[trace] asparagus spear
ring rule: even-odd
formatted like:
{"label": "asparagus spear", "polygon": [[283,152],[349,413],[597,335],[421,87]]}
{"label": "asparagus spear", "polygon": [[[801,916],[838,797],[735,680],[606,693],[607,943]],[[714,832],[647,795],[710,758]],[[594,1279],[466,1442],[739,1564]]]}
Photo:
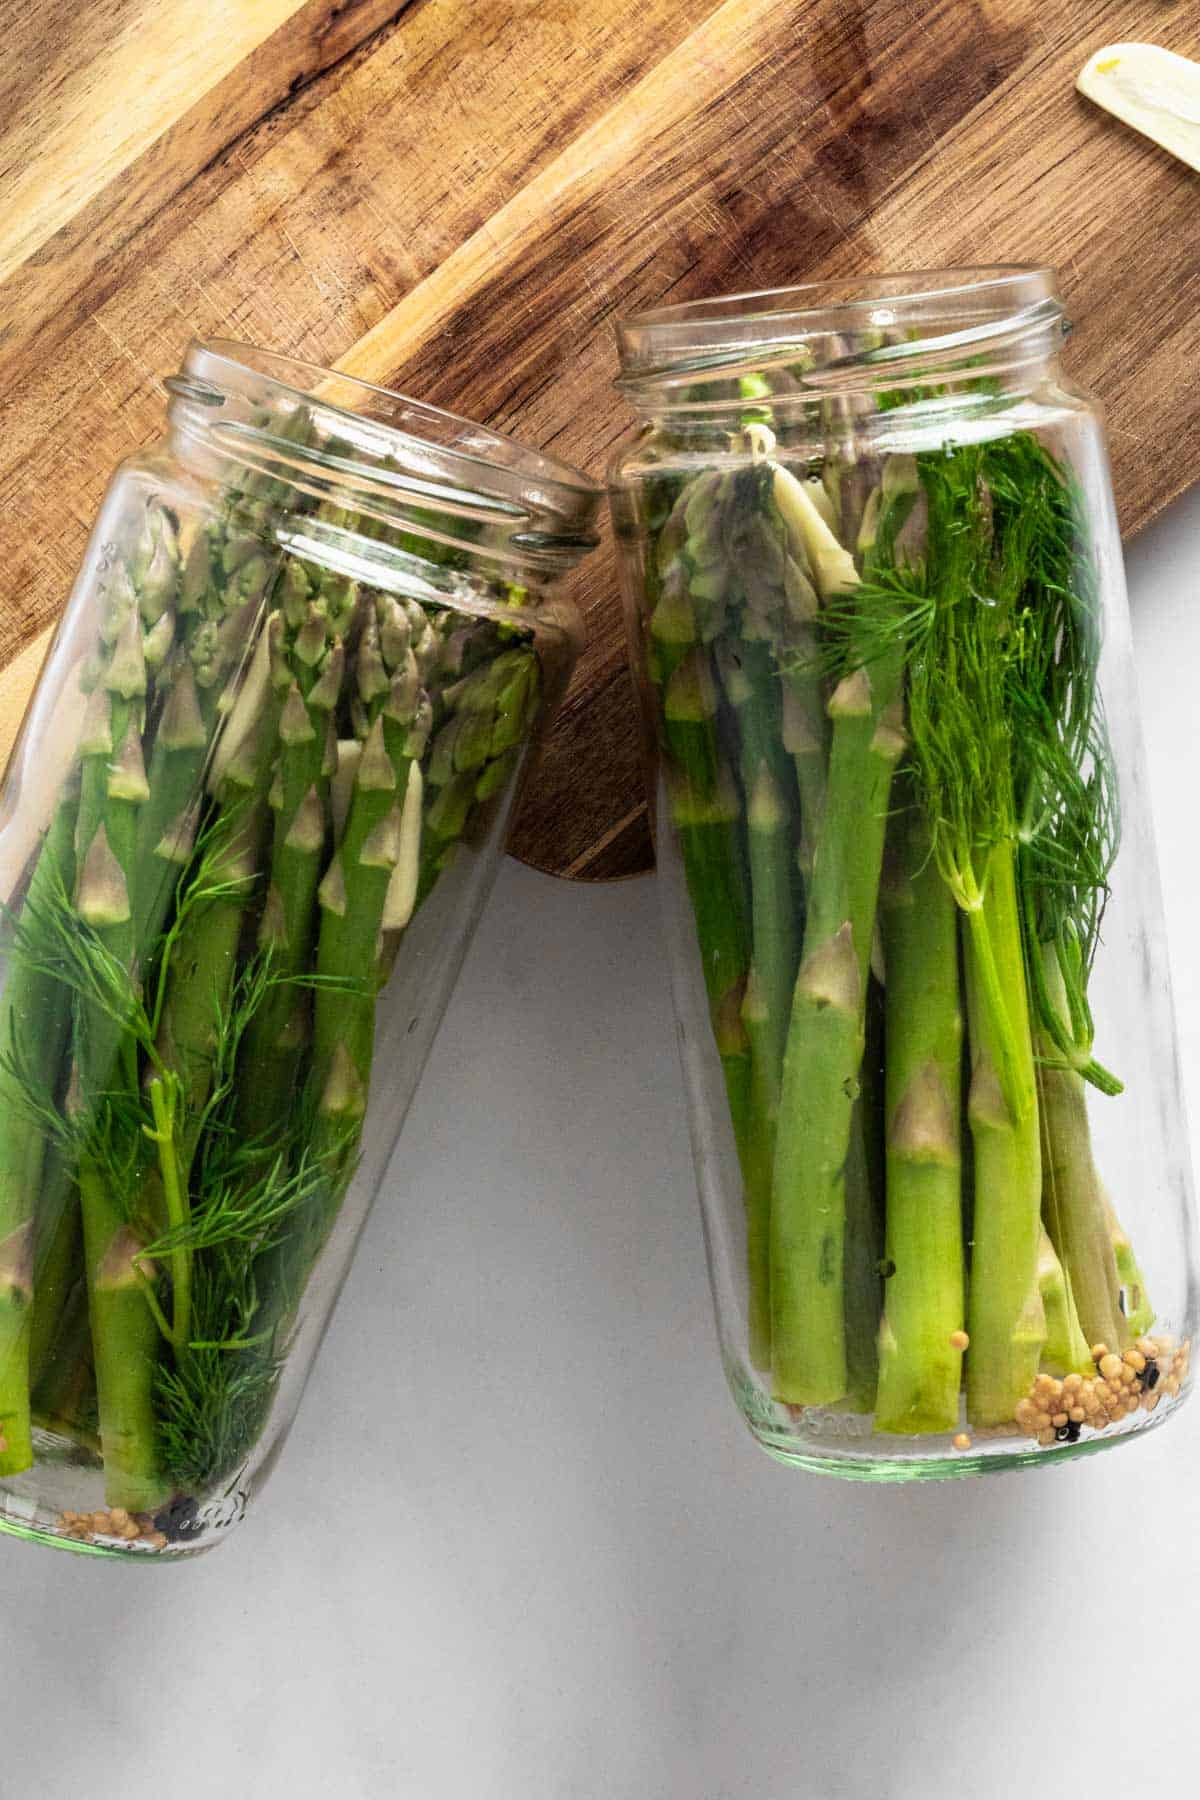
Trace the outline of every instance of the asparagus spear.
{"label": "asparagus spear", "polygon": [[[114,1095],[136,1096],[139,1084],[138,1014],[142,979],[173,893],[180,861],[190,852],[191,831],[185,823],[225,678],[237,659],[247,608],[256,604],[265,569],[242,555],[239,576],[216,605],[194,564],[179,598],[185,611],[197,602],[201,620],[186,632],[169,675],[152,765],[159,788],[147,780],[142,745],[148,685],[146,652],[160,630],[175,583],[175,560],[160,526],[152,555],[110,598],[108,637],[116,637],[81,743],[84,765],[78,835],[80,866],[76,906],[114,970],[124,971],[128,994],[120,1006],[85,1002],[76,1008],[77,1089],[89,1123],[79,1171],[85,1262],[107,1495],[111,1504],[140,1508],[156,1503],[163,1488],[152,1393],[159,1341],[154,1292],[158,1273],[145,1257],[146,1235],[159,1221],[138,1212],[125,1191],[132,1152],[119,1153],[120,1124],[112,1113]],[[158,1135],[167,1131],[167,1103],[160,1083],[151,1089]],[[186,1325],[186,1285],[177,1282],[178,1323]]]}
{"label": "asparagus spear", "polygon": [[84,764],[80,811],[80,865],[75,907],[114,969],[125,974],[129,997],[119,1005],[82,1002],[77,1008],[76,1051],[79,1092],[90,1119],[90,1135],[79,1166],[85,1261],[108,1503],[137,1511],[156,1504],[162,1495],[151,1387],[158,1331],[145,1299],[144,1283],[153,1277],[139,1266],[144,1240],[129,1219],[108,1154],[106,1114],[114,1090],[137,1090],[137,1068],[124,1032],[135,1003],[136,949],[133,903],[138,811],[148,795],[140,735],[147,676],[137,615],[128,611],[117,637],[99,689],[107,705],[96,710],[96,727],[81,745]]}
{"label": "asparagus spear", "polygon": [[1048,1235],[1044,1229],[1040,1232],[1037,1267],[1038,1283],[1045,1319],[1045,1340],[1042,1356],[1043,1366],[1053,1375],[1090,1374],[1094,1367],[1088,1340],[1083,1333],[1071,1283]]}
{"label": "asparagus spear", "polygon": [[148,775],[148,797],[139,820],[137,850],[135,936],[145,955],[158,940],[172,901],[181,870],[187,863],[196,831],[203,772],[220,717],[230,675],[240,660],[251,622],[270,576],[270,561],[260,549],[244,558],[229,577],[223,573],[207,533],[201,532],[185,573],[181,601],[182,639],[159,684],[163,702]]}
{"label": "asparagus spear", "polygon": [[[772,1372],[776,1397],[795,1404],[828,1404],[841,1398],[848,1388],[843,1298],[846,1162],[862,1055],[865,994],[892,774],[904,742],[898,703],[902,656],[898,646],[843,676],[827,704],[832,726],[827,795],[815,851],[802,955],[791,1012],[778,1129],[771,1231]],[[903,538],[919,490],[914,466],[896,457],[886,467],[880,505],[859,540],[865,559],[907,559],[913,534]],[[852,567],[810,501],[806,509],[790,494],[796,531],[807,535],[818,581],[848,583]]]}
{"label": "asparagus spear", "polygon": [[873,975],[868,985],[863,1055],[858,1096],[852,1118],[846,1169],[846,1216],[843,1267],[843,1299],[847,1352],[847,1410],[864,1414],[874,1412],[877,1398],[879,1365],[879,1332],[883,1306],[883,1275],[885,1248],[885,1201],[883,1019],[883,993]]}
{"label": "asparagus spear", "polygon": [[284,602],[286,629],[284,653],[293,676],[279,719],[279,764],[271,797],[275,819],[269,887],[260,940],[270,950],[275,983],[252,1022],[242,1051],[245,1069],[254,1069],[254,1078],[241,1082],[239,1120],[244,1136],[267,1143],[282,1129],[296,1084],[308,1034],[308,994],[298,983],[309,964],[316,938],[317,894],[329,831],[329,788],[337,758],[333,715],[341,692],[344,664],[342,635],[352,616],[358,595],[350,585],[327,577],[309,599],[298,575]]}
{"label": "asparagus spear", "polygon": [[161,1066],[177,1075],[183,1113],[188,1122],[177,1147],[186,1173],[211,1088],[221,1035],[224,1029],[247,909],[253,896],[267,832],[267,796],[278,747],[279,723],[290,682],[282,651],[283,621],[280,612],[272,612],[262,628],[269,678],[253,688],[253,720],[239,719],[241,741],[221,766],[215,782],[215,805],[206,828],[203,861],[185,888],[183,911],[165,979],[159,1038]]}
{"label": "asparagus spear", "polygon": [[964,940],[972,1062],[969,1105],[975,1164],[975,1193],[969,1315],[970,1350],[967,1361],[968,1415],[974,1424],[1004,1424],[1033,1385],[1046,1335],[1045,1310],[1038,1279],[1042,1180],[1036,1088],[1012,847],[1004,842],[991,850],[982,903],[969,917]]}
{"label": "asparagus spear", "polygon": [[[775,880],[775,899],[791,876],[778,854],[787,828],[770,785],[777,767],[767,720],[758,721],[749,687],[754,679],[770,680],[758,647],[728,643],[722,649],[731,694],[770,765],[761,783],[754,747],[747,747],[742,772],[760,802],[754,823],[759,866],[759,932],[766,935],[760,969],[752,967],[754,938],[742,845],[742,798],[718,741],[718,690],[709,647],[722,633],[731,599],[745,594],[732,550],[731,531],[753,532],[757,496],[751,483],[708,473],[679,493],[656,546],[656,602],[650,622],[651,672],[659,689],[667,797],[683,863],[746,1197],[750,1356],[755,1365],[769,1364],[768,1234],[772,1120],[777,1101],[778,978],[785,957],[792,903],[778,911],[766,887]],[[770,544],[757,542],[763,590],[775,571]],[[750,676],[742,665],[745,654],[758,659]]]}
{"label": "asparagus spear", "polygon": [[84,1275],[81,1229],[75,1235],[76,1258],[72,1279],[66,1285],[61,1303],[55,1308],[53,1353],[43,1358],[35,1376],[31,1402],[32,1418],[41,1428],[81,1444],[99,1456],[101,1447],[97,1426],[97,1405],[87,1287]]}
{"label": "asparagus spear", "polygon": [[[365,1109],[370,1080],[380,939],[388,890],[399,855],[402,812],[410,769],[424,753],[430,715],[404,614],[382,600],[358,651],[358,692],[370,720],[342,839],[319,889],[321,916],[309,1085],[317,1116],[316,1152],[338,1179],[352,1155]],[[387,638],[379,631],[380,617],[391,613]],[[460,756],[466,744],[459,736]]]}
{"label": "asparagus spear", "polygon": [[749,1335],[752,1362],[761,1369],[770,1367],[769,1234],[771,1180],[788,1011],[798,951],[798,897],[795,878],[794,811],[790,795],[791,774],[781,740],[779,685],[766,643],[752,641],[723,645],[721,664],[724,687],[738,718],[742,790],[746,797],[746,832],[751,910],[750,937],[752,953],[740,1015],[750,1055],[749,1088],[744,1100],[743,1170],[746,1192],[750,1294]]}
{"label": "asparagus spear", "polygon": [[[32,1459],[29,1412],[30,1345],[34,1298],[35,1203],[48,1160],[45,1128],[25,1106],[21,1085],[13,1072],[14,1057],[22,1063],[28,1079],[48,1093],[55,1090],[69,1023],[69,996],[51,977],[18,958],[11,966],[0,1005],[0,1435],[7,1446],[0,1454],[0,1474],[14,1474],[30,1466]],[[74,841],[78,781],[65,788],[35,864],[26,901],[27,929],[37,930],[37,918],[74,884]]]}
{"label": "asparagus spear", "polygon": [[[1043,1213],[1052,1243],[1070,1274],[1070,1285],[1086,1342],[1120,1346],[1140,1334],[1122,1316],[1120,1301],[1121,1281],[1109,1232],[1105,1196],[1093,1157],[1084,1080],[1073,1069],[1057,1066],[1055,1047],[1043,1033],[1039,1038],[1039,1087],[1043,1169]],[[1056,1006],[1066,1013],[1066,995],[1056,955],[1049,945],[1043,951],[1046,980]]]}
{"label": "asparagus spear", "polygon": [[[508,783],[541,700],[540,664],[531,648],[513,648],[501,653],[442,690],[442,704],[449,715],[435,728],[430,749],[417,905],[422,903],[451,859],[477,803],[488,800]],[[488,627],[476,637],[481,646],[493,638],[493,628]]]}
{"label": "asparagus spear", "polygon": [[950,1432],[958,1426],[965,1302],[961,1202],[960,1088],[963,1028],[959,1000],[958,937],[956,906],[932,859],[932,847],[919,813],[910,806],[893,822],[894,857],[880,895],[886,975],[886,1085],[887,1149],[885,1310],[880,1332],[880,1371],[876,1424],[881,1432]]}

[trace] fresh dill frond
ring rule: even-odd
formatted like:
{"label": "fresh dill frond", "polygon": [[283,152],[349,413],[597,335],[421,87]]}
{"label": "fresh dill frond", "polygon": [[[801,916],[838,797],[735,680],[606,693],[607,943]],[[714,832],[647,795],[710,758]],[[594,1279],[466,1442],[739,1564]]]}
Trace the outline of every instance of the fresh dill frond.
{"label": "fresh dill frond", "polygon": [[924,581],[929,623],[909,653],[907,699],[912,768],[919,800],[929,821],[934,860],[959,904],[968,911],[978,907],[986,884],[987,854],[1014,831],[1010,722],[1005,702],[1013,632],[1011,577],[997,553],[992,506],[984,475],[984,448],[972,446],[918,459],[928,509]]}
{"label": "fresh dill frond", "polygon": [[31,973],[50,977],[72,995],[80,1007],[133,1034],[142,1047],[151,1041],[150,1025],[130,970],[109,949],[98,932],[81,919],[61,881],[44,901],[28,895],[18,918],[6,912],[11,931],[9,958]]}
{"label": "fresh dill frond", "polygon": [[0,1057],[0,1073],[4,1078],[6,1103],[14,1107],[43,1133],[48,1141],[57,1146],[67,1160],[76,1158],[84,1140],[77,1121],[58,1106],[36,1067],[24,1040],[14,1035],[8,1048]]}
{"label": "fresh dill frond", "polygon": [[164,1257],[181,1248],[197,1252],[238,1244],[260,1253],[280,1241],[289,1220],[327,1188],[327,1174],[322,1165],[303,1151],[294,1169],[284,1153],[264,1163],[250,1155],[227,1161],[222,1179],[214,1180],[211,1170],[206,1170],[186,1221],[158,1236],[145,1248],[147,1258]]}
{"label": "fresh dill frond", "polygon": [[269,1332],[264,1339],[254,1333],[259,1302],[249,1261],[235,1248],[232,1254],[219,1253],[198,1262],[192,1280],[193,1338],[176,1358],[159,1366],[156,1378],[160,1444],[165,1465],[183,1492],[204,1493],[242,1466],[258,1441],[274,1398],[281,1363]]}
{"label": "fresh dill frond", "polygon": [[[1064,1059],[1108,1092],[1120,1086],[1092,1057],[1087,985],[1100,934],[1120,832],[1116,780],[1098,688],[1098,580],[1086,534],[1084,506],[1074,478],[1031,434],[1019,434],[917,457],[927,510],[925,556],[897,566],[880,544],[859,587],[832,598],[822,610],[815,667],[830,680],[904,650],[910,771],[916,800],[929,822],[932,856],[960,906],[971,912],[983,903],[991,849],[1008,842],[1019,857],[1032,1001],[1039,1026]],[[1040,975],[1042,945],[1053,945],[1066,988],[1069,1018],[1060,1016]]]}

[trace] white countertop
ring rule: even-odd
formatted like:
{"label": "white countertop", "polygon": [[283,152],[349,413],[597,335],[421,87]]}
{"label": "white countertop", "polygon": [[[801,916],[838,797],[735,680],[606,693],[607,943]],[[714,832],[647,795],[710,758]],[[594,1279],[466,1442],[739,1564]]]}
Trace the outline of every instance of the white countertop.
{"label": "white countertop", "polygon": [[[832,1482],[778,1467],[752,1446],[726,1391],[716,1355],[656,907],[649,880],[596,889],[565,887],[510,864],[501,876],[284,1459],[251,1520],[213,1555],[173,1569],[109,1566],[0,1541],[0,1798],[30,1800],[630,1800],[1147,1800],[1195,1792],[1200,1752],[1193,1623],[1200,1607],[1200,1403],[1144,1443],[1064,1470],[888,1490]],[[1196,672],[1200,662],[1200,489],[1133,549],[1134,615],[1189,1098],[1200,1123],[1200,826]]]}

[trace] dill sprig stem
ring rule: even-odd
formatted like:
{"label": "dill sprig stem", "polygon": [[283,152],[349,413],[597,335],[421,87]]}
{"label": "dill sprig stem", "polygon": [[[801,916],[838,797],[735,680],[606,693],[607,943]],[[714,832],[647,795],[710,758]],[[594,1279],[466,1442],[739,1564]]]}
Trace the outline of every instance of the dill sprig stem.
{"label": "dill sprig stem", "polygon": [[1025,1120],[1036,1106],[1036,1090],[1028,1054],[1016,1034],[1005,983],[1002,978],[992,934],[993,912],[984,904],[993,859],[1006,860],[1010,852],[996,848],[989,855],[989,873],[982,890],[971,881],[971,890],[963,911],[972,951],[972,960],[977,990],[977,1006],[986,1010],[989,1021],[989,1051],[1003,1095],[1014,1119]]}
{"label": "dill sprig stem", "polygon": [[[179,1233],[186,1223],[189,1212],[188,1196],[182,1172],[177,1130],[180,1093],[179,1083],[156,1077],[147,1085],[154,1123],[153,1127],[143,1126],[144,1135],[155,1145],[168,1227]],[[187,1248],[180,1242],[170,1253],[172,1315],[170,1328],[166,1335],[177,1353],[187,1344],[190,1331],[191,1299],[190,1293],[191,1259]]]}

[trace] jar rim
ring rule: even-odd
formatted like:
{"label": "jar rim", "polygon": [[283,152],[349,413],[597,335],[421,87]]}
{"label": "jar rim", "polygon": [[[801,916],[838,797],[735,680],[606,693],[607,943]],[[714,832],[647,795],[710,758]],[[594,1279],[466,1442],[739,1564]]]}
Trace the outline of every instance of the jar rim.
{"label": "jar rim", "polygon": [[289,388],[303,399],[317,398],[322,408],[356,419],[366,417],[401,438],[409,436],[403,424],[361,411],[317,390],[334,383],[334,391],[374,396],[412,421],[422,421],[438,429],[453,428],[460,436],[463,449],[446,442],[445,449],[464,463],[488,464],[485,449],[506,457],[505,465],[591,498],[602,491],[585,472],[563,459],[533,449],[512,436],[458,414],[357,375],[233,338],[209,337],[194,340],[191,347],[212,358],[259,372],[280,388]]}
{"label": "jar rim", "polygon": [[[617,339],[621,370],[616,384],[632,397],[706,379],[726,380],[737,372],[804,354],[809,361],[802,384],[823,387],[853,380],[854,371],[899,361],[910,367],[932,355],[965,356],[982,347],[1062,333],[1063,311],[1054,270],[1046,265],[999,264],[866,275],[701,298],[639,312],[617,322]],[[889,330],[902,341],[877,341]]]}
{"label": "jar rim", "polygon": [[[415,506],[482,527],[513,556],[548,571],[570,565],[598,543],[594,524],[604,490],[582,471],[494,429],[360,377],[281,352],[215,336],[190,342],[179,375],[168,379],[175,423],[185,432],[238,459],[262,463],[286,482],[316,481],[325,491],[372,495],[380,505],[401,509]],[[303,408],[317,427],[316,440],[304,444],[279,438],[278,425],[264,422]]]}

